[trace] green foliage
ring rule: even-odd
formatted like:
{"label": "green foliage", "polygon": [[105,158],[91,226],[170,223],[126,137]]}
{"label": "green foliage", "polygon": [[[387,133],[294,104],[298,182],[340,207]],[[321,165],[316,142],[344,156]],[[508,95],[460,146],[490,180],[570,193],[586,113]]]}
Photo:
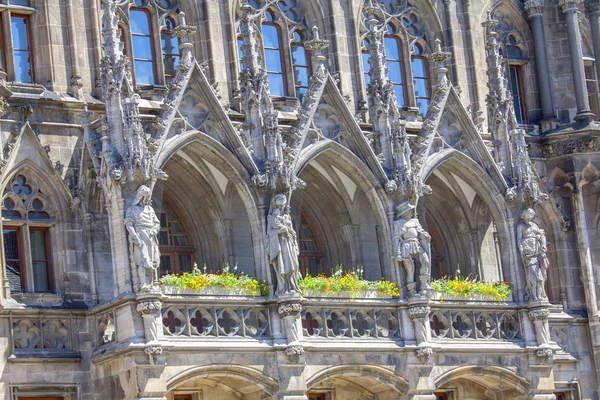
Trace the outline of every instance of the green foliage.
{"label": "green foliage", "polygon": [[457,270],[455,277],[451,279],[446,277],[431,282],[431,285],[434,290],[449,296],[459,296],[468,297],[469,295],[476,294],[487,296],[491,299],[499,301],[505,300],[511,293],[510,282],[486,282],[480,281],[475,278],[463,277],[460,274],[460,270]]}
{"label": "green foliage", "polygon": [[310,291],[335,294],[344,293],[349,293],[352,299],[356,297],[362,292],[369,290],[377,290],[378,294],[386,296],[399,297],[399,291],[396,283],[384,280],[372,281],[364,280],[362,276],[363,272],[363,267],[359,266],[353,269],[344,272],[340,264],[334,268],[333,276],[327,277],[322,275],[314,276],[307,276],[300,279],[299,286],[303,292]]}
{"label": "green foliage", "polygon": [[215,273],[212,271],[207,272],[206,264],[201,271],[195,263],[192,272],[178,275],[174,274],[167,275],[160,279],[160,283],[164,285],[172,285],[179,289],[186,289],[199,290],[205,287],[222,287],[229,290],[240,289],[247,291],[254,296],[269,296],[269,289],[265,282],[260,282],[254,278],[244,274],[244,271],[237,275],[237,264],[234,268],[232,273],[228,264],[224,265],[223,270],[219,270]]}

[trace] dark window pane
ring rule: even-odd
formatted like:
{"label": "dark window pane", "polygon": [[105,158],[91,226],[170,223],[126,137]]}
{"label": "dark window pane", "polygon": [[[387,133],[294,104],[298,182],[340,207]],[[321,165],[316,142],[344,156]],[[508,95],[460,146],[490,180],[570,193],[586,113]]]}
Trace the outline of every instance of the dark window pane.
{"label": "dark window pane", "polygon": [[26,6],[29,7],[30,5],[30,0],[10,0],[9,3],[9,4],[14,5]]}
{"label": "dark window pane", "polygon": [[50,292],[48,277],[48,271],[46,262],[32,262],[33,273],[33,277],[34,291],[37,292]]}
{"label": "dark window pane", "polygon": [[279,32],[278,27],[271,25],[262,25],[263,40],[263,44],[265,48],[280,48]]}
{"label": "dark window pane", "polygon": [[182,254],[184,255],[179,255],[179,263],[180,271],[181,273],[186,272],[191,272],[192,266],[191,255],[187,254]]}
{"label": "dark window pane", "polygon": [[319,273],[319,268],[320,260],[318,259],[309,259],[309,274],[312,276],[317,276]]}
{"label": "dark window pane", "polygon": [[12,40],[14,49],[27,50],[28,48],[28,38],[27,31],[26,18],[13,16],[11,19],[12,36]]}
{"label": "dark window pane", "polygon": [[134,58],[139,59],[152,60],[151,38],[146,36],[132,36],[132,42],[133,48]]}
{"label": "dark window pane", "polygon": [[130,10],[130,28],[132,33],[143,34],[150,35],[150,30],[148,14],[146,12],[139,10]]}
{"label": "dark window pane", "polygon": [[172,273],[171,256],[161,256],[160,259],[160,276],[166,275]]}
{"label": "dark window pane", "polygon": [[164,246],[168,246],[169,245],[168,240],[168,232],[166,231],[160,231],[159,234],[159,244]]}
{"label": "dark window pane", "polygon": [[5,251],[5,258],[8,260],[19,260],[19,250],[18,231],[15,229],[3,229],[3,235]]}
{"label": "dark window pane", "polygon": [[31,69],[29,57],[29,53],[25,51],[14,51],[15,71],[15,79],[17,82],[28,83],[32,83],[31,76]]}
{"label": "dark window pane", "polygon": [[384,40],[386,54],[386,58],[389,60],[398,60],[400,59],[399,54],[399,48],[397,40],[393,38],[387,37]]}
{"label": "dark window pane", "polygon": [[405,104],[403,88],[401,85],[394,85],[394,88],[397,100],[397,105],[400,106],[404,106]]}
{"label": "dark window pane", "polygon": [[301,86],[308,87],[309,85],[309,78],[308,69],[306,68],[294,68],[295,76],[295,83],[297,86]]}
{"label": "dark window pane", "polygon": [[142,61],[135,61],[134,65],[135,69],[136,80],[137,84],[154,84],[154,80],[153,67],[152,62]]}
{"label": "dark window pane", "polygon": [[31,254],[32,260],[37,261],[45,261],[47,258],[45,236],[45,231],[37,230],[30,230],[30,236]]}
{"label": "dark window pane", "polygon": [[281,54],[279,50],[265,50],[265,57],[266,67],[267,71],[272,72],[282,72]]}
{"label": "dark window pane", "polygon": [[388,72],[388,76],[390,80],[394,83],[403,83],[401,66],[399,62],[391,62],[389,61],[386,63],[389,71]]}
{"label": "dark window pane", "polygon": [[285,96],[285,94],[283,76],[279,74],[269,74],[268,76],[269,86],[270,92],[272,96]]}
{"label": "dark window pane", "polygon": [[297,65],[301,65],[305,66],[307,65],[307,61],[306,52],[304,48],[305,47],[297,46],[292,46],[292,62]]}
{"label": "dark window pane", "polygon": [[187,246],[187,242],[185,236],[173,236],[173,245],[176,246]]}
{"label": "dark window pane", "polygon": [[520,98],[516,97],[513,97],[513,105],[516,119],[519,124],[523,123],[523,118]]}

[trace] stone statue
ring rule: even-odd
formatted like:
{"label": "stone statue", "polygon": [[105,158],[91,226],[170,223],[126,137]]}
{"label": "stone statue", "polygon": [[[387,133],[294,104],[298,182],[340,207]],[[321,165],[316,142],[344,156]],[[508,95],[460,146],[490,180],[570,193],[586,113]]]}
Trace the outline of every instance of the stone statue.
{"label": "stone statue", "polygon": [[547,272],[549,264],[547,256],[546,236],[544,230],[539,227],[533,220],[535,216],[535,211],[531,208],[527,208],[520,214],[521,221],[517,227],[517,237],[519,250],[526,272],[527,284],[530,300],[542,300],[547,298],[545,288],[545,284],[547,277]]}
{"label": "stone statue", "polygon": [[130,207],[126,210],[125,223],[126,228],[129,234],[130,249],[132,253],[133,262],[137,268],[140,287],[141,291],[148,291],[154,286],[156,277],[156,270],[159,268],[160,258],[159,246],[157,236],[160,229],[160,222],[151,204],[151,189],[143,184],[138,188],[135,199]]}
{"label": "stone statue", "polygon": [[299,250],[296,235],[292,225],[291,217],[285,210],[287,203],[287,199],[285,195],[281,194],[277,194],[272,198],[269,213],[267,220],[267,231],[266,250],[270,264],[273,266],[277,277],[277,288],[275,294],[278,296],[299,294],[300,292],[298,285],[299,273],[299,264],[298,260]]}
{"label": "stone statue", "polygon": [[422,227],[414,212],[415,207],[407,202],[403,202],[398,208],[398,219],[393,222],[393,238],[394,242],[393,255],[393,260],[405,268],[407,276],[407,286],[410,296],[416,295],[415,268],[415,262],[419,261],[419,270],[418,274],[420,283],[420,289],[422,293],[430,289],[429,280],[430,282],[431,256],[430,243],[431,237]]}

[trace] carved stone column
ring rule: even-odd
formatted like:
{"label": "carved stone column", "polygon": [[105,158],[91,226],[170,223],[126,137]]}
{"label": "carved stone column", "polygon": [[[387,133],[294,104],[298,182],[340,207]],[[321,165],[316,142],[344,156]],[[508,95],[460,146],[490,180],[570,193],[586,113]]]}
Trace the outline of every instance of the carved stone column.
{"label": "carved stone column", "polygon": [[[595,65],[597,78],[600,78],[600,0],[585,0],[586,11],[590,22],[592,33],[592,38],[594,54],[596,60]],[[599,116],[595,116],[598,118]]]}
{"label": "carved stone column", "polygon": [[417,344],[417,356],[421,361],[423,363],[427,363],[433,354],[433,350],[429,344],[431,337],[429,325],[429,314],[430,310],[427,300],[426,302],[420,301],[409,301],[408,316],[413,320],[415,331],[415,337]]}
{"label": "carved stone column", "polygon": [[136,309],[142,316],[146,342],[148,346],[145,350],[151,364],[156,364],[160,355],[162,354],[162,348],[160,344],[160,340],[163,336],[162,321],[162,317],[161,313],[162,307],[162,303],[157,297],[145,296],[140,296],[138,302]]}
{"label": "carved stone column", "polygon": [[589,102],[587,89],[585,79],[585,73],[582,52],[582,45],[580,33],[578,10],[578,6],[582,0],[559,0],[559,5],[561,6],[566,19],[572,70],[577,108],[577,113],[575,120],[585,126],[594,118],[594,114],[591,112]]}
{"label": "carved stone column", "polygon": [[534,48],[536,61],[536,69],[538,81],[542,111],[542,130],[546,131],[553,128],[554,123],[558,122],[555,116],[548,67],[546,48],[543,16],[544,0],[528,0],[523,4],[531,21],[531,26],[534,44]]}
{"label": "carved stone column", "polygon": [[297,300],[294,301],[287,300],[279,303],[278,312],[283,320],[283,325],[288,345],[285,350],[285,353],[293,363],[298,363],[304,354],[304,350],[302,345],[300,342],[302,335],[301,317],[302,305]]}

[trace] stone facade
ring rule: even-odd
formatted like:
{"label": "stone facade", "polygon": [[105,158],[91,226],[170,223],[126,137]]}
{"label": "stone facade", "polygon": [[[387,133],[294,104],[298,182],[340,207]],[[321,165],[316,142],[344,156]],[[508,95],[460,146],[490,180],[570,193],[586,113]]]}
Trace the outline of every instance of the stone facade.
{"label": "stone facade", "polygon": [[[415,399],[599,399],[600,393],[600,320],[597,282],[600,278],[600,87],[600,3],[596,0],[381,0],[64,0],[0,0],[2,67],[0,74],[0,173],[3,233],[0,275],[0,399],[298,400]],[[297,273],[330,275],[340,263],[345,269],[358,267],[369,280],[397,281],[401,296],[330,297],[298,292]],[[273,296],[253,296],[242,290],[184,291],[158,284],[161,273],[189,271],[193,263],[215,271],[227,265],[265,282]],[[475,298],[442,298],[430,288],[430,280],[456,274],[510,283],[512,292],[504,302]]]}

